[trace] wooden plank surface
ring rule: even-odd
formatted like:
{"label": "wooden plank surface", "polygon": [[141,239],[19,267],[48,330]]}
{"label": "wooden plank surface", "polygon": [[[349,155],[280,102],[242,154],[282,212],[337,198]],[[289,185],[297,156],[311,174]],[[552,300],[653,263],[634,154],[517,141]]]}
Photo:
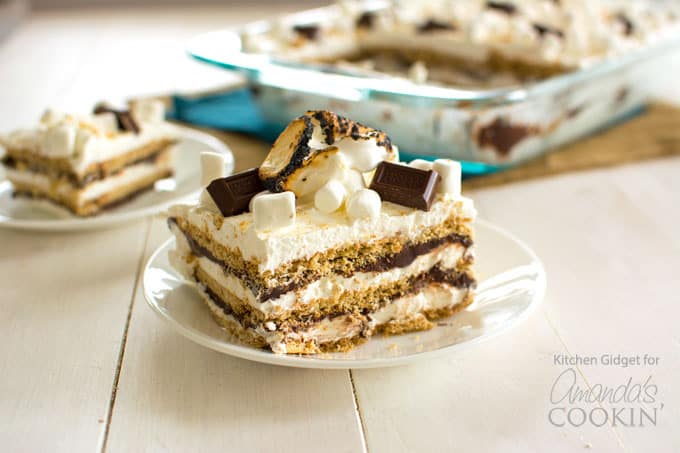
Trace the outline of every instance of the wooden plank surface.
{"label": "wooden plank surface", "polygon": [[[138,283],[124,359],[106,451],[190,451],[197,447],[200,451],[359,452],[363,449],[360,424],[356,413],[348,371],[328,371],[297,369],[260,364],[226,356],[188,341],[159,320],[146,304]],[[147,256],[170,236],[165,220],[154,221],[146,248]]]}
{"label": "wooden plank surface", "polygon": [[117,230],[63,234],[36,234],[0,230],[0,286],[2,293],[0,359],[0,422],[2,426],[0,437],[3,451],[52,451],[56,452],[91,451],[96,449],[106,420],[124,325],[129,309],[146,233],[146,222],[139,222]]}

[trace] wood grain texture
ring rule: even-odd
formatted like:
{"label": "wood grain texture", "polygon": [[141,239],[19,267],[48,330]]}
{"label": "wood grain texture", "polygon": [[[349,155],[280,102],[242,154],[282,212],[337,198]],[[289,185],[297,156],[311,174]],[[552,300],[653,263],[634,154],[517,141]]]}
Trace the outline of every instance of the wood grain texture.
{"label": "wood grain texture", "polygon": [[96,449],[104,426],[124,326],[133,292],[133,286],[140,262],[145,232],[145,222],[139,222],[117,230],[67,234],[34,234],[0,230],[0,286],[2,293],[0,359],[0,420],[2,424],[0,442],[4,451],[92,451]]}
{"label": "wood grain texture", "polygon": [[[189,451],[200,445],[200,451],[359,452],[363,449],[359,425],[347,371],[323,371],[286,368],[255,363],[227,356],[194,344],[166,326],[145,303],[140,285],[137,291],[107,447],[107,451]],[[146,251],[147,256],[169,236],[165,220],[156,220],[153,224]]]}

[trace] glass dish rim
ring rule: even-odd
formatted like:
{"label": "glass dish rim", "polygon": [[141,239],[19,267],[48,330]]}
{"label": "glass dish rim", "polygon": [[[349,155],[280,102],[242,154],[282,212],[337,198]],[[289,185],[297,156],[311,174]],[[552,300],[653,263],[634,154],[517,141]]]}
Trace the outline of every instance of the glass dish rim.
{"label": "glass dish rim", "polygon": [[[272,20],[260,20],[240,25],[203,33],[191,38],[186,49],[188,54],[196,60],[244,74],[248,80],[262,85],[319,95],[346,101],[388,101],[399,104],[429,107],[468,107],[472,105],[489,107],[518,103],[551,95],[576,84],[600,77],[680,48],[680,36],[668,37],[658,42],[631,51],[622,55],[597,62],[590,66],[527,84],[489,89],[471,89],[447,87],[415,83],[403,78],[364,76],[322,65],[317,65],[278,60],[266,54],[243,52],[241,35],[246,31],[263,32],[272,26]],[[282,16],[293,23],[306,23],[337,10],[337,4],[289,14]],[[385,2],[368,2],[368,9],[375,9]]]}

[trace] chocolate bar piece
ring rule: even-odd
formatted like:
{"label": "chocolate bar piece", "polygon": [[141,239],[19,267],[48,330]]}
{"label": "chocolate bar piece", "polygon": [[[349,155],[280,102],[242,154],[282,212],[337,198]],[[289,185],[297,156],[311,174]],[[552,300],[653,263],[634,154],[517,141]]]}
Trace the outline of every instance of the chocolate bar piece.
{"label": "chocolate bar piece", "polygon": [[213,180],[207,187],[208,192],[221,212],[226,217],[236,215],[248,210],[248,206],[251,199],[258,193],[265,190],[265,189],[258,175],[258,169],[254,168],[237,174],[223,178]]}
{"label": "chocolate bar piece", "polygon": [[129,110],[117,110],[110,107],[104,104],[100,104],[94,108],[94,114],[107,113],[113,113],[116,118],[118,129],[124,131],[129,131],[138,134],[140,131],[140,129]]}
{"label": "chocolate bar piece", "polygon": [[435,189],[439,178],[438,172],[431,170],[423,170],[408,166],[387,162],[383,162],[377,167],[369,188],[378,192],[383,201],[388,201],[402,205],[428,211],[436,193]]}

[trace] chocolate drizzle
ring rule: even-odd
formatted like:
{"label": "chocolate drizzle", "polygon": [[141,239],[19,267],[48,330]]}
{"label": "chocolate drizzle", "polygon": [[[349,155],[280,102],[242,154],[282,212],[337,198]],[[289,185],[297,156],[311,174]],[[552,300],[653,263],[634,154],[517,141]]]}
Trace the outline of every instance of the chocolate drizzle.
{"label": "chocolate drizzle", "polygon": [[615,20],[619,21],[623,27],[623,31],[625,36],[629,36],[633,34],[634,30],[634,25],[630,19],[622,11],[614,16]]}
{"label": "chocolate drizzle", "polygon": [[537,23],[533,23],[532,26],[538,35],[542,38],[548,35],[552,35],[562,39],[565,37],[563,31],[547,25]]}
{"label": "chocolate drizzle", "polygon": [[485,6],[489,9],[492,9],[509,15],[513,15],[517,12],[517,8],[514,4],[506,2],[494,1],[487,1]]}
{"label": "chocolate drizzle", "polygon": [[311,41],[316,40],[319,36],[320,28],[316,25],[311,24],[309,25],[295,25],[293,28],[294,31],[305,38]]}
{"label": "chocolate drizzle", "polygon": [[436,21],[438,20],[430,19],[418,27],[418,33],[426,33],[440,31],[446,31],[455,30],[454,25],[448,22]]}
{"label": "chocolate drizzle", "polygon": [[356,22],[356,28],[362,28],[371,29],[374,25],[376,17],[374,12],[367,11],[362,13],[359,17]]}
{"label": "chocolate drizzle", "polygon": [[[210,251],[181,229],[174,218],[168,218],[168,226],[176,225],[184,235],[194,255],[206,258],[221,266],[225,271],[234,275],[243,281],[256,296],[261,303],[271,299],[275,299],[288,292],[302,288],[322,277],[317,274],[309,274],[297,280],[293,280],[286,284],[269,288],[263,287],[252,280],[245,271],[235,269],[213,255]],[[355,272],[383,272],[397,267],[402,268],[408,266],[419,256],[426,254],[443,245],[457,243],[467,248],[473,245],[472,238],[456,233],[451,234],[420,243],[406,244],[398,253],[383,255],[375,260],[356,267]],[[350,278],[351,274],[343,276]]]}

